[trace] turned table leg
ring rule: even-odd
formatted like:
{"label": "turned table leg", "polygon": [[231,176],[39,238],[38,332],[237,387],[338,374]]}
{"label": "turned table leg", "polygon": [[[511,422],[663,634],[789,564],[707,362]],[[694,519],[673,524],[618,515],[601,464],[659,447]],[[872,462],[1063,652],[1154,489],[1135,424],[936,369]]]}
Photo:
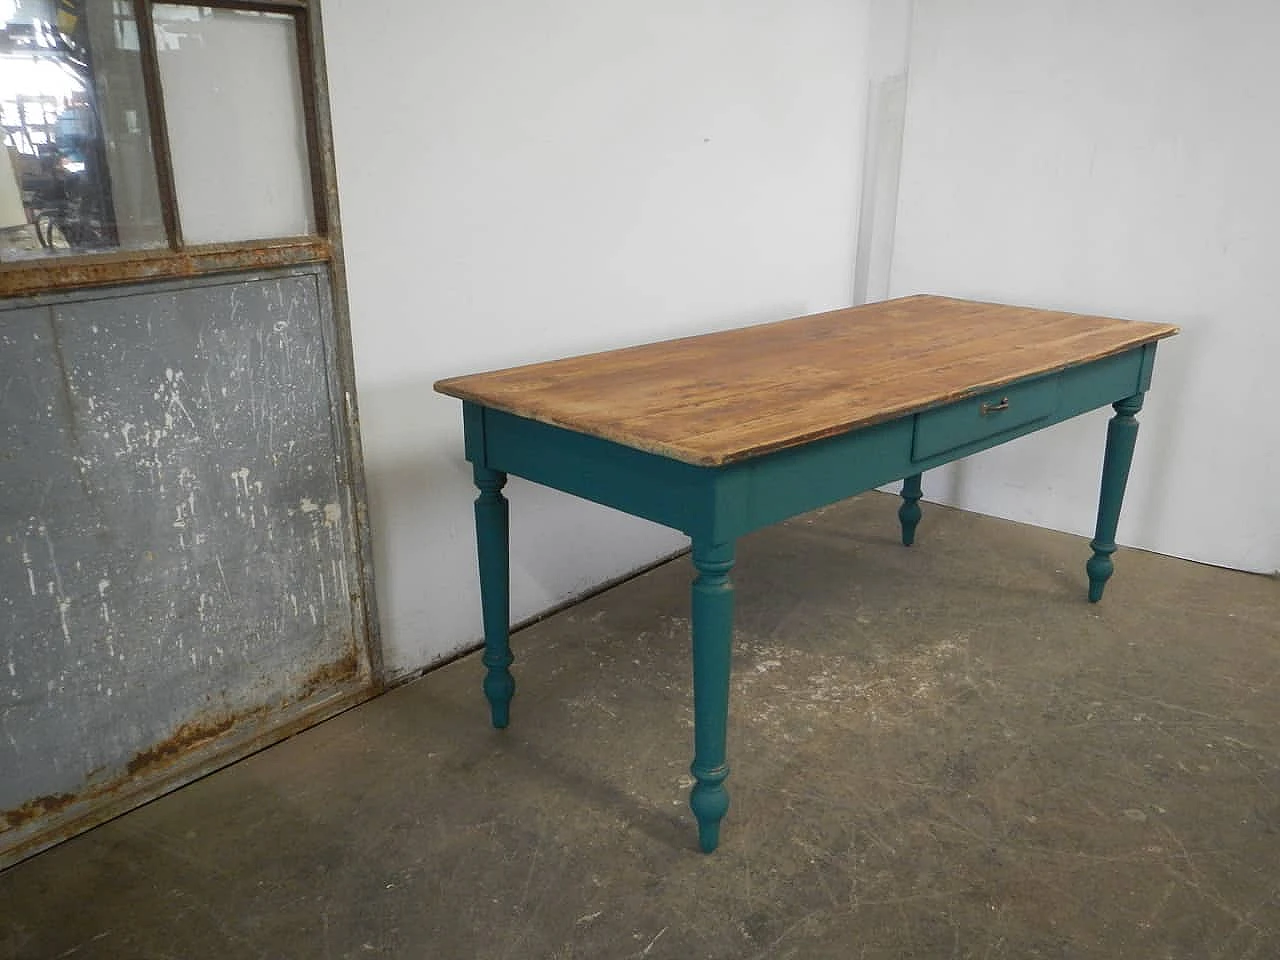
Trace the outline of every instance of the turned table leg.
{"label": "turned table leg", "polygon": [[474,481],[480,492],[475,502],[475,518],[485,645],[482,661],[487,670],[482,689],[490,705],[493,727],[505,728],[509,721],[509,705],[515,691],[515,683],[509,668],[513,660],[509,643],[509,523],[508,502],[501,491],[507,480],[506,473],[479,466],[473,466]]}
{"label": "turned table leg", "polygon": [[1109,422],[1108,427],[1095,536],[1091,544],[1093,553],[1086,565],[1089,582],[1089,601],[1097,603],[1101,598],[1106,584],[1114,569],[1112,555],[1116,550],[1115,536],[1138,431],[1138,423],[1135,416],[1143,406],[1143,394],[1137,394],[1112,404],[1116,414]]}
{"label": "turned table leg", "polygon": [[902,531],[902,541],[904,545],[909,546],[913,544],[916,529],[923,513],[918,503],[922,496],[921,481],[922,475],[918,473],[904,478],[901,496],[903,501],[899,509],[898,514]]}
{"label": "turned table leg", "polygon": [[708,544],[694,541],[692,555],[697,574],[692,586],[692,642],[695,749],[691,772],[696,782],[692,788],[689,802],[698,824],[700,847],[707,854],[715,850],[719,840],[719,825],[729,806],[729,797],[724,782],[730,770],[726,762],[726,742],[733,621],[733,588],[729,574],[733,564],[733,544]]}

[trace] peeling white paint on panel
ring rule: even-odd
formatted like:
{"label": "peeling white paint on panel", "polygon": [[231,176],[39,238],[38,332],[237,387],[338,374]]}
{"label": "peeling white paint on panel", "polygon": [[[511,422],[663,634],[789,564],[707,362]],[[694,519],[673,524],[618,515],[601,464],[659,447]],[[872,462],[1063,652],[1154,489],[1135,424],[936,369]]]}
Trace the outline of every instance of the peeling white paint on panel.
{"label": "peeling white paint on panel", "polygon": [[232,592],[228,583],[224,567],[223,566],[222,558],[220,554],[215,553],[215,561],[223,587],[228,597],[230,597]]}
{"label": "peeling white paint on panel", "polygon": [[98,589],[101,605],[101,615],[105,624],[111,623],[109,606],[106,597],[106,592],[110,585],[110,580],[107,578],[101,578],[98,583]]}
{"label": "peeling white paint on panel", "polygon": [[[350,597],[336,590],[353,542],[341,526],[348,521],[331,412],[315,275],[198,285],[189,291],[100,295],[56,311],[64,360],[55,359],[48,343],[28,340],[32,328],[48,329],[52,308],[0,309],[0,344],[21,329],[23,345],[0,349],[0,396],[39,444],[40,460],[0,461],[0,543],[8,542],[12,560],[0,570],[0,620],[12,610],[15,642],[0,654],[0,689],[41,707],[6,713],[0,740],[0,769],[19,771],[20,777],[0,777],[0,811],[36,796],[78,792],[90,776],[110,776],[212,702],[235,712],[297,696],[300,679],[345,654],[354,626]],[[233,288],[242,307],[229,324],[227,305]],[[274,326],[287,309],[287,328]]]}
{"label": "peeling white paint on panel", "polygon": [[248,467],[242,466],[237,469],[229,472],[235,484],[237,493],[243,492],[244,496],[249,497],[249,488],[248,479],[250,472]]}
{"label": "peeling white paint on panel", "polygon": [[45,541],[50,560],[50,564],[57,587],[58,596],[65,596],[65,592],[53,542],[46,525],[43,521],[38,521],[37,530]]}
{"label": "peeling white paint on panel", "polygon": [[64,642],[69,646],[72,642],[72,638],[67,619],[67,613],[71,606],[70,601],[64,598],[57,599],[57,606],[61,629],[64,638]]}
{"label": "peeling white paint on panel", "polygon": [[36,598],[37,594],[35,583],[34,571],[31,558],[24,541],[21,556],[22,561],[26,569],[31,596]]}
{"label": "peeling white paint on panel", "polygon": [[69,646],[73,641],[67,617],[71,604],[67,596],[52,537],[45,522],[37,519],[37,530],[44,540],[49,557],[49,563],[54,579],[48,582],[48,593],[54,597],[64,643]]}

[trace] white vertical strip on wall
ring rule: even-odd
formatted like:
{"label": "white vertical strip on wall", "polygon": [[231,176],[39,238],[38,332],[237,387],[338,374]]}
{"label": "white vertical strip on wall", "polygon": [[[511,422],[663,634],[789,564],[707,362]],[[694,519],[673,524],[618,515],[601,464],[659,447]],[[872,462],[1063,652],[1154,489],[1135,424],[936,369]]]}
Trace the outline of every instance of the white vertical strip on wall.
{"label": "white vertical strip on wall", "polygon": [[912,0],[873,0],[870,10],[868,61],[868,89],[856,252],[854,264],[854,304],[884,300],[888,294],[898,197],[898,187],[906,103],[907,76],[909,67]]}
{"label": "white vertical strip on wall", "polygon": [[[1161,345],[1141,424],[1119,537],[1122,543],[1205,562],[1267,573],[1280,567],[1280,392],[1280,323],[1276,322],[1275,275],[1280,256],[1280,7],[1271,0],[1225,0],[1212,4],[1087,0],[971,0],[965,4],[920,0],[916,5],[892,285],[895,295],[919,290],[1182,324],[1183,334]],[[926,475],[925,494],[973,510],[1086,535],[1092,534],[1108,410],[1080,418]]]}

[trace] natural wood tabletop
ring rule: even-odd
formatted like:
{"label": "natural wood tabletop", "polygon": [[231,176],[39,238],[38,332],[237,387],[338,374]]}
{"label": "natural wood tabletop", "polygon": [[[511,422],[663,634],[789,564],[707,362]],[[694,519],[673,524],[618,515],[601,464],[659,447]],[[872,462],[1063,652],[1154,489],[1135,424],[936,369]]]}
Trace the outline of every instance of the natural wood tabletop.
{"label": "natural wood tabletop", "polygon": [[435,390],[457,398],[690,463],[721,465],[853,430],[999,387],[1012,381],[1100,359],[1178,333],[1175,325],[1132,321],[923,295],[759,325],[438,381]]}

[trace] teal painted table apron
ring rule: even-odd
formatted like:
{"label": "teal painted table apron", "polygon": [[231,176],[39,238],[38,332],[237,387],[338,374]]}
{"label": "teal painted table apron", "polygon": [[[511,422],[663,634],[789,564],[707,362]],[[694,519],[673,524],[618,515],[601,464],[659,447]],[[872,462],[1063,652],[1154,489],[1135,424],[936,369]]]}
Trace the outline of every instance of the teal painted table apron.
{"label": "teal painted table apron", "polygon": [[1113,569],[1116,530],[1137,433],[1136,417],[1151,382],[1157,340],[1177,332],[1175,327],[925,296],[920,296],[764,325],[442,381],[436,390],[463,399],[465,450],[479,491],[475,512],[484,633],[484,691],[495,727],[507,727],[515,687],[509,638],[508,503],[502,492],[509,473],[685,532],[692,540],[691,634],[695,729],[690,802],[702,851],[714,851],[728,806],[726,738],[734,607],[731,574],[737,537],[893,481],[902,481],[900,517],[903,544],[912,545],[921,519],[921,473],[1100,407],[1115,408],[1107,430],[1095,534],[1086,566],[1089,601],[1098,602]]}

